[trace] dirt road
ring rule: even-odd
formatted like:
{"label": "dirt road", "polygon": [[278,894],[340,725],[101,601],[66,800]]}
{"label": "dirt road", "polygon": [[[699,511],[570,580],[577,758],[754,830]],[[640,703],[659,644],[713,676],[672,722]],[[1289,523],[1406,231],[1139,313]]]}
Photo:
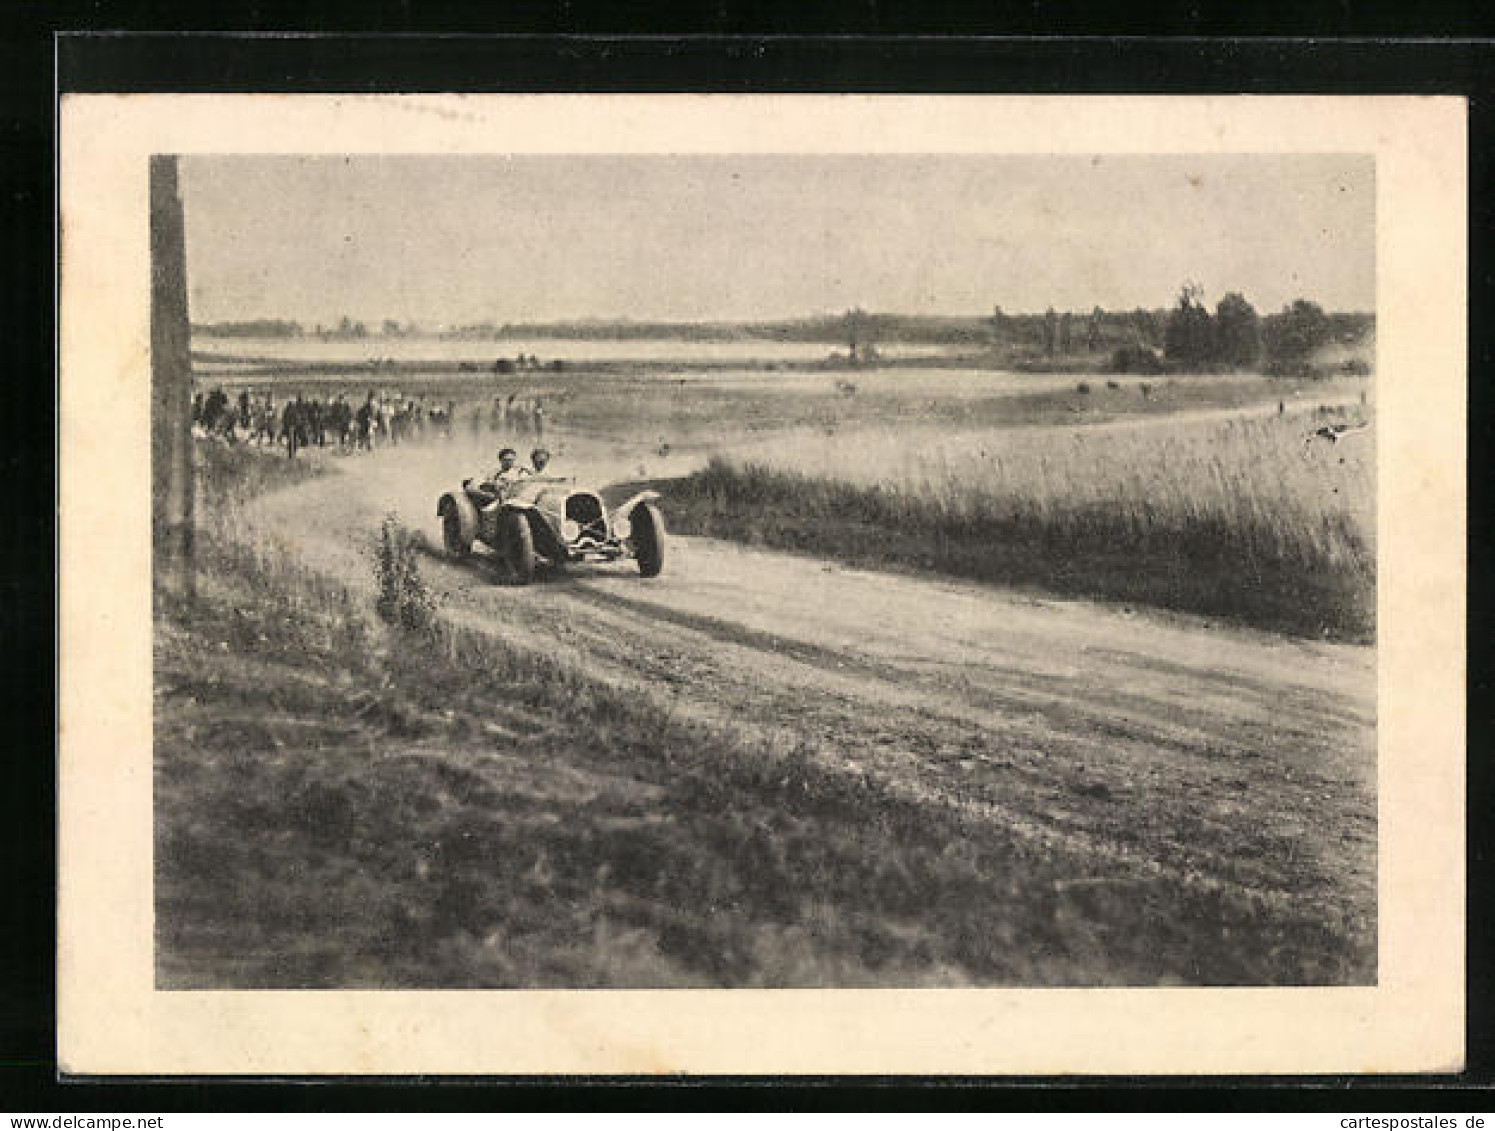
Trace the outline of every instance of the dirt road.
{"label": "dirt road", "polygon": [[[1373,648],[1316,644],[1077,601],[1046,600],[985,586],[850,570],[823,562],[700,539],[676,538],[664,577],[644,581],[630,565],[583,567],[523,589],[500,584],[486,555],[458,564],[433,553],[421,568],[447,615],[531,643],[693,715],[754,734],[790,737],[811,757],[893,784],[900,794],[1004,826],[1039,849],[1056,846],[1092,865],[1068,883],[1121,890],[1159,876],[1246,900],[1265,916],[1309,916],[1352,950],[1356,978],[1375,979],[1375,659]],[[382,515],[390,512],[440,546],[434,503],[441,490],[486,467],[487,451],[404,449],[332,462],[338,472],[269,497],[256,506],[254,522],[319,568],[363,588],[373,585],[367,550]],[[561,468],[585,482],[667,474],[690,466],[689,454],[662,459],[592,446],[589,460],[561,451]]]}

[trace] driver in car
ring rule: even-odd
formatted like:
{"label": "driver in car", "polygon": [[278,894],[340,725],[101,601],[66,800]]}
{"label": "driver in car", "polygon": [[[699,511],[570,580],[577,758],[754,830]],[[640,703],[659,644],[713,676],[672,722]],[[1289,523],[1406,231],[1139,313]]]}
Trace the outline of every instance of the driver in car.
{"label": "driver in car", "polygon": [[503,496],[512,485],[520,479],[531,474],[530,469],[517,466],[518,455],[516,450],[510,447],[505,447],[498,452],[499,467],[486,480],[475,486],[469,486],[469,493],[482,505],[486,505]]}
{"label": "driver in car", "polygon": [[552,457],[545,447],[536,447],[531,454],[532,475],[543,475]]}

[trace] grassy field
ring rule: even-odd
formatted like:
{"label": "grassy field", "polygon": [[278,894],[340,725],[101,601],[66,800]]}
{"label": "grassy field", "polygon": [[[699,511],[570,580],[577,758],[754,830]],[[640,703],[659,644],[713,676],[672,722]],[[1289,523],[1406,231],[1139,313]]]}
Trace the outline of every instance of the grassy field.
{"label": "grassy field", "polygon": [[[1210,876],[1142,869],[1098,876],[1094,854],[1059,844],[1036,848],[1001,825],[899,794],[869,771],[816,758],[808,750],[681,718],[646,694],[622,690],[506,639],[502,619],[485,632],[437,617],[417,632],[386,626],[363,599],[278,553],[244,540],[233,517],[235,490],[209,499],[195,603],[158,591],[155,628],[156,980],[161,987],[367,987],[1246,984],[1362,982],[1374,969],[1374,923],[1329,900],[1282,895]],[[207,483],[273,482],[290,473],[256,466],[220,476],[223,450],[209,446]]]}
{"label": "grassy field", "polygon": [[1308,431],[1326,419],[1349,419],[1356,414],[1340,412],[1225,421],[1164,423],[1134,428],[959,430],[935,428],[869,429],[784,439],[713,460],[706,469],[669,486],[674,529],[818,554],[862,565],[904,567],[1209,615],[1294,634],[1365,642],[1375,635],[1374,440],[1369,431],[1337,444],[1303,441]]}
{"label": "grassy field", "polygon": [[341,374],[311,369],[268,376],[199,375],[201,388],[271,390],[280,401],[299,394],[327,397],[341,392],[358,402],[371,390],[399,390],[403,396],[424,396],[430,403],[455,402],[458,433],[470,432],[473,411],[485,414],[496,396],[543,401],[549,425],[578,433],[636,440],[642,446],[723,445],[770,435],[791,428],[841,429],[880,426],[1000,427],[1130,419],[1271,403],[1296,396],[1354,395],[1365,383],[1297,388],[1292,382],[1247,375],[1098,378],[1091,374],[1024,374],[972,368],[904,367],[832,372],[773,368],[705,369],[679,365],[657,371],[634,365],[540,374],[371,373]]}

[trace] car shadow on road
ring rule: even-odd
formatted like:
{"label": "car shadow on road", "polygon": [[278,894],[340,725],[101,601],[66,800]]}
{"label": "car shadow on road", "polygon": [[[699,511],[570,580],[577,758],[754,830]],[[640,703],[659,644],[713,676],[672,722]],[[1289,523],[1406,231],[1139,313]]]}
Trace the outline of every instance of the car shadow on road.
{"label": "car shadow on road", "polygon": [[463,557],[453,554],[426,538],[420,538],[417,542],[418,549],[427,558],[460,571],[487,584],[514,584],[501,561],[492,553],[477,549]]}
{"label": "car shadow on road", "polygon": [[[465,556],[457,557],[422,537],[417,544],[420,552],[430,559],[455,569],[486,585],[510,588],[525,588],[508,571],[497,555],[487,550],[477,549]],[[608,576],[595,562],[561,566],[540,566],[531,584],[550,586],[571,584],[598,576]]]}

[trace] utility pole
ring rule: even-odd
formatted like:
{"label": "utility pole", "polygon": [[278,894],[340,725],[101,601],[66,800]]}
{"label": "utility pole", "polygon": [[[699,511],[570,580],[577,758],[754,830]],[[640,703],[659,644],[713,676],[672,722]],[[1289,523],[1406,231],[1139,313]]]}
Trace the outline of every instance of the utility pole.
{"label": "utility pole", "polygon": [[150,158],[151,338],[152,387],[152,509],[155,568],[158,575],[190,601],[195,596],[193,442],[191,432],[192,385],[183,214],[178,188],[178,157],[155,155]]}

